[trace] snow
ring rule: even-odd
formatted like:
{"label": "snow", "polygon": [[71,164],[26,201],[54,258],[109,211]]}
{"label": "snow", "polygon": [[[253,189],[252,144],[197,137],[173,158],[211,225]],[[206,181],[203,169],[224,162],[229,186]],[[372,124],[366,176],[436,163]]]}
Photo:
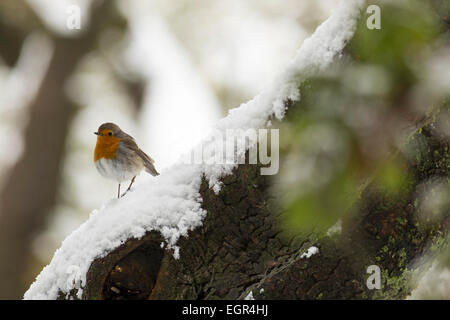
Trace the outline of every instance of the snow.
{"label": "snow", "polygon": [[300,256],[301,260],[303,258],[307,258],[307,259],[316,254],[320,251],[319,250],[317,247],[313,246],[309,248],[307,248],[309,249]]}
{"label": "snow", "polygon": [[[209,181],[209,185],[216,191],[220,191],[219,179],[237,166],[237,161],[233,164],[214,165],[207,161],[197,165],[185,164],[181,158],[177,163],[162,171],[161,175],[132,190],[124,198],[111,200],[100,209],[92,212],[88,220],[63,241],[49,265],[45,267],[25,294],[24,299],[56,299],[59,292],[67,293],[72,289],[78,289],[77,296],[81,299],[82,289],[86,282],[86,274],[93,260],[105,256],[130,238],[141,238],[147,231],[156,230],[162,233],[168,248],[174,249],[175,258],[179,257],[179,250],[176,245],[178,239],[200,225],[206,213],[201,207],[199,189],[203,174]],[[293,60],[275,82],[252,100],[230,111],[229,115],[216,124],[215,129],[224,132],[228,129],[261,129],[273,115],[281,120],[285,112],[285,103],[286,99],[297,100],[301,97],[298,88],[300,81],[326,68],[341,51],[355,30],[363,0],[343,0],[340,4],[335,13],[321,25],[317,29],[311,37],[304,41]],[[213,150],[210,135],[203,142],[203,150]],[[317,247],[311,247],[306,254],[306,258],[318,252]],[[237,149],[237,160],[245,154],[245,149]]]}
{"label": "snow", "polygon": [[253,292],[251,290],[246,297],[245,296],[244,300],[255,300],[253,296]]}
{"label": "snow", "polygon": [[[198,168],[186,166],[178,166],[173,168],[170,174],[162,174],[144,188],[136,189],[123,198],[110,200],[103,208],[92,212],[88,220],[63,241],[61,248],[57,250],[50,264],[41,273],[25,295],[25,299],[56,299],[59,290],[66,292],[73,288],[78,288],[85,284],[85,276],[91,263],[95,258],[104,256],[109,252],[119,246],[127,239],[132,237],[141,238],[148,230],[158,230],[165,238],[169,247],[173,247],[180,236],[186,236],[188,231],[200,225],[205,212],[200,208],[198,189],[201,179]],[[82,290],[79,290],[77,297],[81,298]]]}

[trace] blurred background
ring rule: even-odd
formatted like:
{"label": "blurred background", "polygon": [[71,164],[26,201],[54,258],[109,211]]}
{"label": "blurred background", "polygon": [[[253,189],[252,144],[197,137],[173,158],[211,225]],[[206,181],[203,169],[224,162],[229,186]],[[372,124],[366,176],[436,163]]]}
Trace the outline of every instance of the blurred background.
{"label": "blurred background", "polygon": [[[101,177],[92,162],[96,137],[93,133],[103,122],[115,122],[125,131],[134,136],[142,148],[155,159],[157,168],[161,172],[204,136],[206,131],[230,109],[252,98],[271,82],[295,54],[296,49],[337,6],[336,0],[230,0],[226,1],[192,0],[165,1],[161,0],[100,1],[88,0],[1,0],[0,6],[0,174],[0,299],[19,299],[66,237],[89,217],[90,212],[115,196],[117,184]],[[442,101],[450,91],[450,44],[441,31],[446,21],[414,0],[408,8],[396,6],[383,27],[386,33],[396,36],[373,38],[373,34],[358,34],[349,51],[360,60],[350,66],[343,63],[334,68],[326,79],[318,79],[322,99],[307,100],[306,116],[293,121],[291,126],[282,127],[281,144],[287,150],[285,168],[279,178],[286,189],[278,190],[285,205],[295,217],[291,221],[303,223],[308,219],[297,213],[305,208],[311,213],[317,193],[335,194],[351,180],[362,162],[382,162],[393,141],[400,145],[405,115],[420,118],[425,106]],[[436,263],[413,294],[414,298],[450,298],[450,278],[448,258]],[[382,178],[394,189],[399,188],[403,177],[395,175],[395,164],[385,163]],[[448,204],[448,182],[437,186],[441,199],[431,198],[440,208]],[[74,6],[80,9],[81,29],[69,29],[66,23],[74,13]],[[390,110],[395,110],[384,135],[376,135]],[[347,200],[332,199],[333,208],[347,207]],[[401,108],[396,108],[400,91],[407,99]],[[331,142],[318,149],[314,139]],[[136,181],[137,186],[150,177],[141,174]],[[363,154],[361,162],[353,161],[355,152]]]}

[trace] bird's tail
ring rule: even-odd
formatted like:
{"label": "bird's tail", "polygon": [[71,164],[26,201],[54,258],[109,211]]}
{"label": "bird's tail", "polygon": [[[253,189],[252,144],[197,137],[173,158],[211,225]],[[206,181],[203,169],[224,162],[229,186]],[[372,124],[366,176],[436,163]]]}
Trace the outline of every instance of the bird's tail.
{"label": "bird's tail", "polygon": [[155,176],[159,175],[159,174],[153,164],[149,162],[145,161],[145,170],[153,176]]}
{"label": "bird's tail", "polygon": [[159,174],[153,164],[154,162],[154,160],[144,152],[140,149],[138,149],[137,152],[138,154],[144,161],[145,170],[150,174],[153,176],[155,176],[159,175]]}

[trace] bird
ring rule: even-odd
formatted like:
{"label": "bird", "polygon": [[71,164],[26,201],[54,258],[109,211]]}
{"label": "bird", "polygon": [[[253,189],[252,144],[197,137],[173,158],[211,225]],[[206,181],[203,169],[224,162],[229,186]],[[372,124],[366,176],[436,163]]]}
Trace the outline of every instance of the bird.
{"label": "bird", "polygon": [[143,170],[154,176],[158,176],[159,174],[154,165],[154,160],[139,148],[134,138],[121,130],[119,126],[113,123],[110,122],[102,124],[94,134],[98,136],[94,152],[94,162],[96,167],[100,174],[106,178],[113,180],[119,183],[118,188],[118,198],[120,198],[120,187],[122,182],[131,180],[129,187],[122,196],[126,194],[131,188],[137,175]]}

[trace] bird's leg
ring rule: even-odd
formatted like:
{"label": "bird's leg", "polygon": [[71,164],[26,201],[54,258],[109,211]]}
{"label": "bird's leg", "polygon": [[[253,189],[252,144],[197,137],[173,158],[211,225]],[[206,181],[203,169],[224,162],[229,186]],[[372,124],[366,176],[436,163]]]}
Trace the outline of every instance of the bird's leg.
{"label": "bird's leg", "polygon": [[118,189],[118,198],[120,198],[120,184],[119,182]]}
{"label": "bird's leg", "polygon": [[136,176],[135,175],[132,179],[130,184],[128,188],[124,193],[122,196],[123,197],[131,188],[131,187],[135,180]]}
{"label": "bird's leg", "polygon": [[135,175],[132,179],[130,184],[126,192],[128,192],[130,189],[135,180],[136,176]]}

